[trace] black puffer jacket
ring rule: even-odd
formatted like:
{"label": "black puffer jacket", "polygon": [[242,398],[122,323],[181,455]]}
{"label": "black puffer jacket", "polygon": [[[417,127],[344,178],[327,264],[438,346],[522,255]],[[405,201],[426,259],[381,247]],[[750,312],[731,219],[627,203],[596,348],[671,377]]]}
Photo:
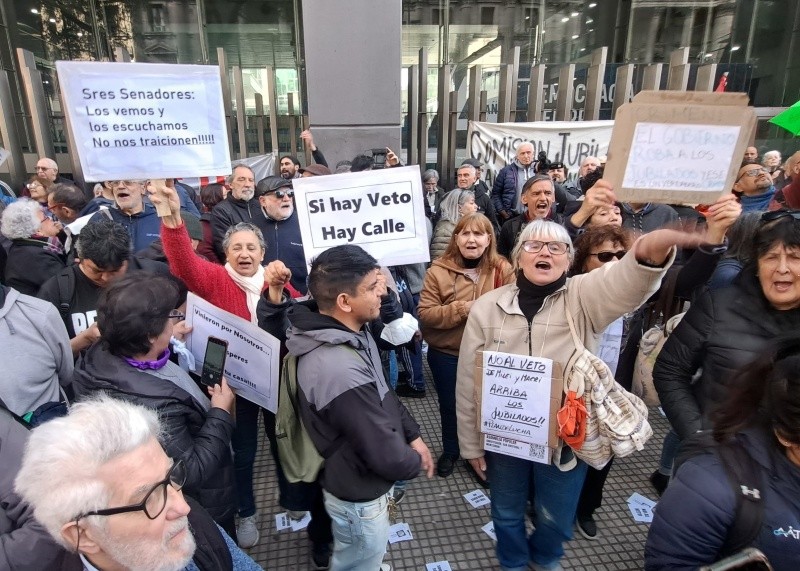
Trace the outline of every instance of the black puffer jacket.
{"label": "black puffer jacket", "polygon": [[8,253],[4,274],[4,284],[15,289],[25,295],[35,296],[42,284],[55,275],[65,267],[65,260],[63,256],[56,253],[47,247],[47,241],[43,239],[14,239]]}
{"label": "black puffer jacket", "polygon": [[206,412],[190,394],[171,382],[135,369],[120,358],[113,355],[99,343],[91,347],[79,360],[75,367],[74,388],[77,396],[82,398],[103,390],[112,397],[157,410],[164,433],[161,444],[170,458],[183,460],[187,469],[185,492],[198,500],[217,522],[223,522],[233,517],[235,510],[234,468],[230,447],[231,438],[235,424],[230,414],[219,408],[211,408]]}
{"label": "black puffer jacket", "polygon": [[[800,309],[781,311],[774,309],[766,300],[755,275],[755,267],[744,268],[737,283],[730,287],[706,293],[693,305],[667,340],[654,366],[653,379],[663,408],[671,424],[682,440],[701,429],[710,428],[709,415],[716,404],[724,400],[736,371],[756,358],[769,342],[782,335],[800,331]],[[693,377],[701,368],[700,379],[693,383]]]}
{"label": "black puffer jacket", "polygon": [[222,247],[222,241],[229,227],[242,222],[251,223],[258,227],[266,237],[267,231],[267,220],[256,197],[248,201],[234,198],[233,194],[229,193],[225,199],[214,206],[211,215],[211,223],[214,249],[220,262],[225,263],[225,254]]}

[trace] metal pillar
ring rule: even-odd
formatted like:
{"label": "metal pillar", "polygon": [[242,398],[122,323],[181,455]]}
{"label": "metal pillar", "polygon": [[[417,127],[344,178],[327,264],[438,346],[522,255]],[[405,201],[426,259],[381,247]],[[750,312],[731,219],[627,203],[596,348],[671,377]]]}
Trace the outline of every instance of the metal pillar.
{"label": "metal pillar", "polygon": [[584,112],[584,120],[595,120],[599,119],[599,115],[601,103],[601,98],[606,66],[608,47],[602,47],[594,50],[591,57],[591,64],[588,73],[586,88],[586,100]]}
{"label": "metal pillar", "polygon": [[511,50],[510,61],[500,67],[500,73],[498,101],[498,123],[509,122],[514,120],[516,108],[516,88],[518,81],[518,75],[520,52],[520,47],[516,46]]}
{"label": "metal pillar", "polygon": [[56,156],[47,109],[41,74],[36,68],[34,53],[18,47],[16,51],[19,65],[19,72],[22,80],[26,103],[30,118],[36,150],[39,157],[47,157],[55,160]]}
{"label": "metal pillar", "polygon": [[633,86],[634,64],[627,64],[618,67],[616,75],[614,99],[612,113],[612,117],[616,117],[617,112],[620,106],[628,102],[632,96]]}
{"label": "metal pillar", "polygon": [[296,95],[293,91],[288,94],[289,131],[290,139],[290,153],[294,155],[297,151],[297,119],[295,113],[295,101]]}
{"label": "metal pillar", "polygon": [[15,114],[13,106],[9,77],[9,72],[0,70],[0,132],[5,150],[11,154],[6,161],[11,180],[12,187],[20,189],[26,180],[26,171],[24,158],[17,131]]}
{"label": "metal pillar", "polygon": [[469,70],[469,83],[467,107],[468,111],[468,119],[472,121],[479,121],[481,108],[480,102],[482,71],[482,66],[478,65],[472,65]]}
{"label": "metal pillar", "polygon": [[407,156],[406,164],[411,165],[420,164],[419,157],[419,101],[420,97],[418,84],[419,82],[419,66],[416,64],[407,68],[408,77],[407,94],[408,101],[407,118],[407,127],[408,138],[406,142]]}
{"label": "metal pillar", "polygon": [[688,63],[689,51],[689,47],[684,47],[673,51],[670,55],[668,80],[667,81],[667,90],[684,91],[687,89],[690,67]]}
{"label": "metal pillar", "polygon": [[448,63],[439,67],[438,84],[438,111],[437,116],[438,120],[437,131],[437,167],[440,173],[440,179],[447,184],[452,186],[452,175],[453,165],[448,160],[447,156],[450,143],[449,117],[450,115],[450,77],[451,67]]}
{"label": "metal pillar", "polygon": [[449,95],[449,106],[450,108],[448,129],[450,134],[448,144],[446,161],[451,167],[455,173],[456,138],[458,116],[459,112],[458,101],[458,91],[451,91]]}
{"label": "metal pillar", "polygon": [[232,158],[234,155],[234,150],[232,132],[232,103],[229,79],[227,69],[227,59],[223,48],[218,47],[217,50],[218,63],[220,70],[223,103],[226,120],[226,125],[230,151]]}
{"label": "metal pillar", "polygon": [[556,120],[561,121],[567,121],[571,120],[571,114],[573,105],[574,91],[574,82],[575,64],[567,64],[562,67],[559,74],[559,80],[556,111]]}
{"label": "metal pillar", "polygon": [[236,102],[236,121],[238,133],[239,151],[238,159],[242,159],[247,158],[248,154],[246,140],[246,120],[242,71],[240,66],[232,66],[235,96]]}
{"label": "metal pillar", "polygon": [[264,115],[263,96],[258,93],[254,94],[255,99],[256,117],[256,123],[258,147],[258,152],[261,156],[266,153],[264,131]]}
{"label": "metal pillar", "polygon": [[544,94],[543,94],[545,70],[545,64],[531,65],[530,80],[528,94],[528,100],[527,121],[532,122],[541,121],[542,117]]}
{"label": "metal pillar", "polygon": [[276,78],[273,66],[266,66],[267,84],[267,95],[269,108],[270,128],[272,151],[279,153],[278,128],[277,112],[276,87]]}
{"label": "metal pillar", "polygon": [[698,67],[694,91],[714,91],[714,81],[716,76],[717,64],[713,63],[711,64],[702,65]]}
{"label": "metal pillar", "polygon": [[644,71],[642,85],[642,90],[656,91],[660,90],[663,63],[655,63],[647,66]]}
{"label": "metal pillar", "polygon": [[428,49],[424,47],[419,50],[419,60],[418,91],[419,95],[418,132],[418,146],[417,153],[419,162],[424,171],[427,164],[428,140],[428,112],[427,105],[428,97],[427,93],[428,89]]}

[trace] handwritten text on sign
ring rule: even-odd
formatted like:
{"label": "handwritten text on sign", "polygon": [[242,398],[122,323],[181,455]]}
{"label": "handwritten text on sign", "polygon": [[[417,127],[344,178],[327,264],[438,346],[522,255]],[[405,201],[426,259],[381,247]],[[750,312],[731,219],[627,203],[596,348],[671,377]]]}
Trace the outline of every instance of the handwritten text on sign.
{"label": "handwritten text on sign", "polygon": [[192,293],[188,293],[186,307],[187,323],[192,326],[192,331],[187,337],[186,343],[196,360],[196,373],[201,373],[208,337],[213,336],[228,341],[228,350],[224,374],[229,384],[239,396],[273,412],[277,411],[280,343],[277,339],[248,321],[220,309]]}
{"label": "handwritten text on sign", "polygon": [[295,179],[293,182],[305,255],[308,261],[330,247],[346,244],[358,244],[384,265],[398,265],[428,261],[427,231],[419,171],[418,167],[402,167],[375,171]]}
{"label": "handwritten text on sign", "polygon": [[695,191],[723,191],[740,130],[740,126],[725,126],[682,124],[667,124],[638,122],[635,129],[622,185],[627,188]]}
{"label": "handwritten text on sign", "polygon": [[231,170],[219,69],[215,66],[130,63],[59,61],[56,65],[65,101],[67,119],[73,131],[77,150],[86,179],[93,181],[119,179],[213,176],[228,174]]}
{"label": "handwritten text on sign", "polygon": [[483,351],[483,371],[481,425],[481,432],[547,446],[548,441],[550,414],[550,400],[553,362],[549,359],[497,352]]}

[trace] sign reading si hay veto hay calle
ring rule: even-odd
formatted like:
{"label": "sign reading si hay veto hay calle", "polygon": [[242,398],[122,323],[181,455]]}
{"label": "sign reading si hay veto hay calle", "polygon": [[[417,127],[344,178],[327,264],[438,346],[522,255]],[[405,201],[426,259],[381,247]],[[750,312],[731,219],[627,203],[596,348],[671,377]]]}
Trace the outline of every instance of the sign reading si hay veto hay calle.
{"label": "sign reading si hay veto hay calle", "polygon": [[399,265],[429,261],[428,239],[419,167],[411,166],[361,172],[293,179],[293,183],[305,255],[308,264],[316,256],[331,247],[346,244],[359,245],[385,266]]}
{"label": "sign reading si hay veto hay calle", "polygon": [[70,125],[85,179],[91,181],[129,179],[212,176],[229,174],[231,170],[219,68],[215,66],[59,61],[56,66],[64,100],[66,119]]}
{"label": "sign reading si hay veto hay calle", "polygon": [[604,176],[612,185],[618,200],[636,203],[658,202],[672,204],[711,203],[732,189],[745,149],[753,138],[756,124],[756,116],[752,107],[748,107],[747,95],[742,93],[660,92],[643,91],[636,95],[631,103],[623,105],[617,113]]}

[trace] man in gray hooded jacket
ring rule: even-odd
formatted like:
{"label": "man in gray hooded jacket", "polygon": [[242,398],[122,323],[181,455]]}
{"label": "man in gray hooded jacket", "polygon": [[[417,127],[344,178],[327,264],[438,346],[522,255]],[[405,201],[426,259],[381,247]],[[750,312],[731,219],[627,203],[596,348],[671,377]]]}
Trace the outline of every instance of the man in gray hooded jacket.
{"label": "man in gray hooded jacket", "polygon": [[423,469],[431,478],[434,465],[429,450],[420,437],[419,427],[385,382],[377,345],[368,324],[379,316],[385,286],[376,260],[358,246],[344,244],[325,251],[312,262],[308,286],[314,301],[293,305],[288,312],[289,327],[286,344],[290,353],[298,356],[297,372],[301,418],[315,446],[326,461],[320,478],[326,508],[332,519],[334,542],[332,569],[389,569],[381,565],[389,534],[388,504],[390,491],[395,481],[412,479]]}

